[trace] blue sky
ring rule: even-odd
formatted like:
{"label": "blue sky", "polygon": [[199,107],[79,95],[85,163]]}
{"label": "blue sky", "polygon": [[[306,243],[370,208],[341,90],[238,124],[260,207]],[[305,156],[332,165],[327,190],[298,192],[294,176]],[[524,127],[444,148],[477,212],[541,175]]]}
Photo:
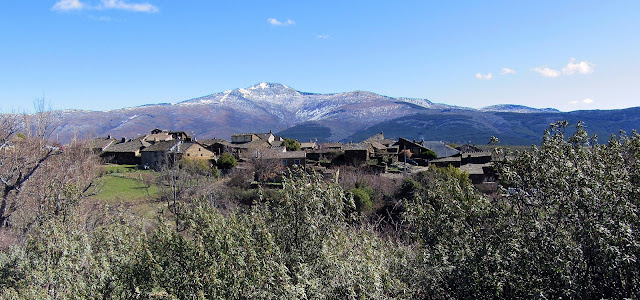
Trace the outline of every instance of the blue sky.
{"label": "blue sky", "polygon": [[87,0],[0,0],[0,108],[1,112],[31,110],[33,100],[44,95],[54,109],[79,109],[104,110],[163,102],[175,102],[267,81],[283,83],[301,91],[323,93],[365,90],[389,96],[425,98],[435,102],[472,107],[508,103],[539,107],[553,107],[563,110],[623,108],[640,105],[640,1],[339,1]]}

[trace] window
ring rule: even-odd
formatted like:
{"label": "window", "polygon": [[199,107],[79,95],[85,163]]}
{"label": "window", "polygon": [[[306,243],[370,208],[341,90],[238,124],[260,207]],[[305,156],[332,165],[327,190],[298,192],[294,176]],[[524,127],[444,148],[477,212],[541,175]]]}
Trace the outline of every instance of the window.
{"label": "window", "polygon": [[287,166],[287,161],[288,160],[284,159],[283,158],[282,163],[284,166]]}
{"label": "window", "polygon": [[299,165],[300,165],[300,159],[295,159],[294,162],[294,164]]}

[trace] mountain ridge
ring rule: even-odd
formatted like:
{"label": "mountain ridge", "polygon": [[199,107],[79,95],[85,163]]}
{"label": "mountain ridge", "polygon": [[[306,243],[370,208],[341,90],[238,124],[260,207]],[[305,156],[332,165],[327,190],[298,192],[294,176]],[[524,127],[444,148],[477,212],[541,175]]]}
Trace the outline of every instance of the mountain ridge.
{"label": "mountain ridge", "polygon": [[[262,82],[246,88],[238,88],[194,98],[171,104],[150,104],[107,111],[81,111],[77,110],[55,111],[61,122],[57,134],[61,143],[70,140],[73,136],[92,137],[109,135],[116,136],[133,137],[147,133],[154,128],[185,131],[199,138],[227,138],[237,132],[259,132],[271,130],[282,133],[297,132],[293,137],[305,138],[315,138],[304,134],[321,134],[321,139],[328,141],[348,141],[363,137],[374,129],[397,133],[407,137],[417,134],[455,142],[458,134],[465,139],[474,138],[478,144],[488,134],[508,136],[506,140],[522,143],[534,142],[541,137],[542,131],[533,133],[526,128],[540,128],[548,120],[567,118],[583,117],[587,119],[594,119],[593,114],[609,115],[618,113],[624,115],[624,111],[584,111],[576,113],[564,112],[548,108],[540,109],[511,104],[494,105],[479,109],[435,103],[427,99],[383,96],[372,92],[356,90],[348,92],[326,94],[302,92],[281,83]],[[628,124],[640,124],[640,120],[631,117],[614,132],[599,129],[599,134],[617,133],[619,129],[628,130]],[[518,119],[526,119],[530,123],[518,125]],[[595,119],[597,123],[605,124],[606,120]],[[519,128],[520,132],[513,131],[509,126]]]}

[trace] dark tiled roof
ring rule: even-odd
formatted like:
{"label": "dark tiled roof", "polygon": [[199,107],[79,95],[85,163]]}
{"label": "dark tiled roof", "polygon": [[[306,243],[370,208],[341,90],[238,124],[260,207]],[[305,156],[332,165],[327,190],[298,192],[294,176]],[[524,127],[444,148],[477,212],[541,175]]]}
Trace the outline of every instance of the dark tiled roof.
{"label": "dark tiled roof", "polygon": [[279,141],[275,140],[271,143],[272,148],[275,147],[279,147],[283,146],[283,141]]}
{"label": "dark tiled roof", "polygon": [[371,141],[369,142],[368,142],[374,149],[379,150],[386,150],[387,148],[386,146],[378,142],[375,142]]}
{"label": "dark tiled roof", "polygon": [[340,148],[344,147],[344,144],[340,143],[323,143],[320,145],[320,149],[333,148]]}
{"label": "dark tiled roof", "polygon": [[456,147],[456,149],[463,153],[470,153],[477,152],[481,152],[481,150],[473,145],[466,144],[464,145],[459,146],[461,147]]}
{"label": "dark tiled roof", "polygon": [[107,137],[103,137],[101,138],[97,138],[87,141],[87,147],[93,149],[99,149],[104,150],[105,147],[109,146],[117,141],[113,138]]}
{"label": "dark tiled roof", "polygon": [[137,139],[133,140],[122,143],[113,144],[106,148],[104,152],[113,153],[119,153],[134,152],[138,151],[142,148],[150,146],[150,144],[140,139]]}
{"label": "dark tiled roof", "polygon": [[268,147],[269,146],[268,142],[262,140],[258,140],[250,142],[238,144],[233,144],[231,145],[235,148],[246,149],[251,149]]}
{"label": "dark tiled roof", "polygon": [[256,134],[260,139],[267,141],[272,134],[273,133],[260,133]]}
{"label": "dark tiled roof", "polygon": [[159,152],[157,151],[164,152],[168,151],[175,145],[181,141],[176,140],[172,140],[170,141],[160,141],[142,150],[142,152]]}
{"label": "dark tiled roof", "polygon": [[225,145],[231,145],[231,142],[227,141],[228,140],[213,138],[215,139],[208,139],[200,140],[200,138],[197,142],[205,146],[210,146],[215,144],[218,143]]}
{"label": "dark tiled roof", "polygon": [[384,140],[384,136],[383,132],[381,132],[379,133],[374,135],[370,137],[363,142],[366,142],[377,141]]}
{"label": "dark tiled roof", "polygon": [[287,159],[306,158],[306,152],[304,151],[288,151],[286,152],[275,152],[270,154],[267,158],[280,159]]}
{"label": "dark tiled roof", "polygon": [[439,141],[423,141],[423,146],[433,151],[437,154],[438,158],[445,157],[447,157],[455,155],[459,153],[459,151],[447,145],[443,142]]}
{"label": "dark tiled roof", "polygon": [[370,146],[370,144],[368,143],[353,143],[351,144],[346,144],[344,147],[345,151],[360,150],[368,150]]}

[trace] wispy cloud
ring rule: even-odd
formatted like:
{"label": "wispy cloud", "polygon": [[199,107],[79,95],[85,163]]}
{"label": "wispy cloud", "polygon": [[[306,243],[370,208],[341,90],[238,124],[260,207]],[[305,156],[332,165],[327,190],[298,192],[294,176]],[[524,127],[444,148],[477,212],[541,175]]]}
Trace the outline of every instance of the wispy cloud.
{"label": "wispy cloud", "polygon": [[86,7],[86,5],[78,0],[61,0],[54,4],[54,5],[51,10],[58,11],[66,11],[81,10]]}
{"label": "wispy cloud", "polygon": [[559,70],[552,69],[546,66],[531,69],[545,77],[553,78],[558,76],[563,75],[567,76],[576,74],[584,74],[582,75],[590,74],[594,72],[594,64],[589,62],[583,61],[578,61],[577,62],[575,58],[571,58],[568,64]]}
{"label": "wispy cloud", "polygon": [[560,72],[556,70],[554,70],[546,66],[542,66],[544,67],[538,67],[531,69],[535,72],[536,72],[545,77],[554,78],[559,76],[560,74]]}
{"label": "wispy cloud", "polygon": [[267,21],[270,24],[276,26],[286,26],[295,24],[295,21],[291,20],[293,19],[288,19],[285,21],[280,21],[274,18],[268,18]]}
{"label": "wispy cloud", "polygon": [[330,37],[330,35],[324,34],[318,34],[316,37],[316,38],[321,39],[329,39]]}
{"label": "wispy cloud", "polygon": [[594,64],[589,62],[584,61],[576,62],[576,58],[571,58],[569,63],[562,69],[563,74],[567,75],[571,75],[575,73],[584,74],[589,74],[593,73],[594,69]]}
{"label": "wispy cloud", "polygon": [[580,104],[591,104],[595,102],[592,98],[586,98],[582,100],[574,100],[569,102],[569,104],[575,105]]}
{"label": "wispy cloud", "polygon": [[513,69],[505,67],[503,67],[501,71],[502,76],[503,75],[512,74],[516,74],[516,71]]}
{"label": "wispy cloud", "polygon": [[491,80],[493,78],[493,74],[492,73],[488,73],[485,75],[484,75],[480,73],[476,73],[475,77],[478,79],[483,80]]}
{"label": "wispy cloud", "polygon": [[95,10],[120,10],[136,12],[155,13],[159,11],[157,7],[149,3],[132,3],[122,0],[101,0],[97,5],[91,5],[79,0],[60,0],[53,5],[52,10],[62,12],[66,11]]}

